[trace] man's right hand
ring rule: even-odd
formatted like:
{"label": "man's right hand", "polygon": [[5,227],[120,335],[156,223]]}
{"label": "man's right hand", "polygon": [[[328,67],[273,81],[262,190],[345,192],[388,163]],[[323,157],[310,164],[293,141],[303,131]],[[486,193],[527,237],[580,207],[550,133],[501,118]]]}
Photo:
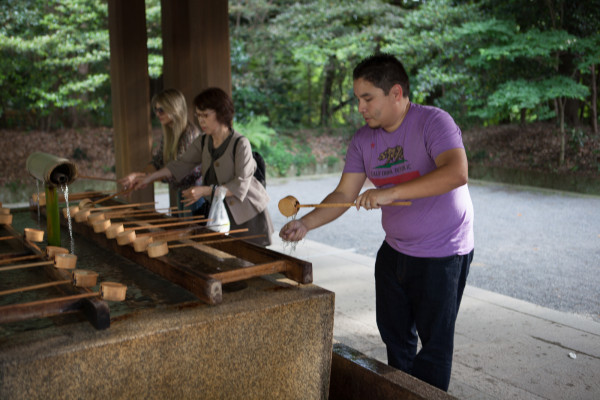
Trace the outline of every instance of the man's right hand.
{"label": "man's right hand", "polygon": [[288,241],[294,242],[302,240],[306,235],[308,233],[308,229],[304,223],[300,220],[293,220],[288,223],[281,228],[279,235],[283,240]]}

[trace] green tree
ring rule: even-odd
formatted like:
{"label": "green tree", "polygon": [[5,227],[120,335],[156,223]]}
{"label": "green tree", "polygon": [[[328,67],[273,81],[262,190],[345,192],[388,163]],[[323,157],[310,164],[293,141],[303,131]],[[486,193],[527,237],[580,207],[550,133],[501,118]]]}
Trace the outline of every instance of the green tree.
{"label": "green tree", "polygon": [[[88,122],[87,116],[103,117],[110,95],[107,65],[109,57],[106,4],[100,0],[45,1],[36,0],[10,1],[2,7],[0,37],[0,90],[7,95],[1,99],[0,111],[5,122],[30,125],[37,121],[42,129],[47,129],[56,124],[76,125]],[[30,21],[35,21],[32,28],[27,25]]]}
{"label": "green tree", "polygon": [[[563,30],[550,29],[542,32],[535,27],[523,32],[518,25],[507,21],[492,20],[481,23],[464,24],[463,29],[464,36],[470,36],[475,32],[491,39],[486,46],[479,47],[479,53],[472,56],[466,62],[482,75],[487,71],[495,73],[498,78],[488,92],[487,100],[481,107],[473,109],[472,113],[482,118],[507,117],[514,119],[518,117],[523,124],[528,117],[532,119],[540,118],[544,119],[551,115],[557,118],[561,139],[561,149],[559,157],[559,164],[564,163],[565,151],[565,112],[568,99],[584,100],[590,94],[587,86],[580,83],[574,66],[565,65],[565,55],[567,60],[572,60],[573,49],[578,41],[577,37]],[[548,105],[553,105],[553,111],[549,112]],[[497,35],[500,30],[503,35]]]}
{"label": "green tree", "polygon": [[[3,94],[0,100],[0,126],[36,127],[47,129],[63,126],[94,125],[112,125],[110,81],[109,45],[107,5],[105,0],[6,0],[0,3],[0,89]],[[160,31],[160,0],[147,0],[147,16],[149,59],[149,73],[151,78],[158,79],[162,73],[162,47]]]}

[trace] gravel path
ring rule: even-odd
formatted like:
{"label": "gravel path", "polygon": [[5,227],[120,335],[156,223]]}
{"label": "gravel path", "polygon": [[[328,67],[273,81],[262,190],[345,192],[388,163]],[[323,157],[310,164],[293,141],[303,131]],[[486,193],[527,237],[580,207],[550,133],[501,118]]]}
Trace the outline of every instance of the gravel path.
{"label": "gravel path", "polygon": [[[472,181],[469,185],[475,211],[475,254],[468,281],[470,285],[506,295],[556,310],[584,315],[600,322],[600,197],[532,188]],[[308,234],[307,239],[321,242],[342,249],[354,249],[357,253],[374,257],[384,237],[380,221],[380,212],[350,209],[339,219]],[[292,194],[302,203],[319,203],[337,184],[339,175],[309,178],[283,179],[269,179],[267,190],[271,197],[269,208],[277,232],[288,220],[280,214],[277,208],[278,200]],[[309,211],[303,207],[300,216]]]}

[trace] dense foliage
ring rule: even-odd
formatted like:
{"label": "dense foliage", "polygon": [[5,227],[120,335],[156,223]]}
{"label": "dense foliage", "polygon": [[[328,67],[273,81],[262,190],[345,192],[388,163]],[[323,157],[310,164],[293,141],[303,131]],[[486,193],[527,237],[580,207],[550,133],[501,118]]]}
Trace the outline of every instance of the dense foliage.
{"label": "dense foliage", "polygon": [[[564,139],[566,126],[589,125],[597,135],[597,87],[600,56],[600,1],[532,0],[430,0],[424,1],[388,0],[229,0],[233,84],[238,124],[257,127],[257,147],[265,135],[304,128],[337,129],[351,133],[362,121],[356,110],[351,81],[352,68],[362,57],[377,51],[392,52],[403,60],[411,78],[411,101],[443,107],[463,126],[555,120]],[[111,125],[111,118],[107,8],[106,0],[3,0],[0,6],[0,127],[49,129],[64,126]],[[159,0],[146,0],[150,75],[154,84],[160,81],[162,62]]]}

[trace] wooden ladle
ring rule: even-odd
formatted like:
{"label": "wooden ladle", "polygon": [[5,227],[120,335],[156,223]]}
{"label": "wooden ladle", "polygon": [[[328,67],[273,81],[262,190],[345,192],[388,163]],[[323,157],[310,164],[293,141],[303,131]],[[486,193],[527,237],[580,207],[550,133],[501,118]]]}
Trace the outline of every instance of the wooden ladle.
{"label": "wooden ladle", "polygon": [[[147,244],[147,253],[150,258],[155,258],[160,257],[165,255],[169,253],[169,248],[189,246],[197,245],[198,244],[202,244],[202,242],[198,242],[188,243],[181,245],[177,245],[169,246],[167,241],[158,241],[156,242],[151,242]],[[231,230],[227,232],[218,232],[208,233],[193,235],[176,239],[177,240],[182,240],[198,238],[202,238],[214,236],[222,236],[234,233],[248,232],[248,228],[242,228],[244,229]]]}
{"label": "wooden ladle", "polygon": [[[91,213],[94,211],[102,210],[107,210],[107,208],[101,207],[96,208],[86,207],[74,214],[74,218],[76,222],[80,223],[85,222],[89,222],[89,217],[94,217],[91,219],[102,217],[103,220],[105,215],[101,212],[95,213],[97,212]],[[136,205],[128,205],[128,208],[124,210],[112,211],[110,213],[121,214],[124,216],[127,214],[159,214],[155,209],[136,209],[132,208]],[[124,207],[116,206],[115,207],[122,208]]]}
{"label": "wooden ladle", "polygon": [[[157,209],[138,209],[110,211],[98,212],[90,213],[87,217],[87,222],[92,225],[94,221],[108,219],[112,218],[117,219],[124,219],[129,218],[134,216],[138,217],[142,217],[151,216],[162,214],[161,210],[162,211],[167,211],[173,213],[177,213],[176,208],[178,207],[169,207],[171,208]],[[185,212],[189,212],[189,210],[185,210]]]}
{"label": "wooden ladle", "polygon": [[[292,196],[287,196],[279,201],[278,206],[281,213],[286,217],[291,217],[297,213],[301,207],[324,208],[347,208],[352,207],[356,205],[356,203],[331,203],[309,204],[300,204],[296,198]],[[394,206],[408,206],[412,204],[410,201],[403,201],[401,202],[396,202],[388,204]]]}
{"label": "wooden ladle", "polygon": [[[197,220],[193,220],[153,225],[149,225],[139,226],[124,228],[123,232],[118,233],[116,237],[118,245],[123,245],[131,243],[135,240],[137,236],[135,232],[137,230],[142,230],[159,228],[179,226],[197,224],[197,223],[211,221],[208,219],[201,219]],[[142,234],[139,236],[152,236],[153,232],[147,232],[149,233]],[[164,234],[164,232],[160,232],[158,233]]]}
{"label": "wooden ladle", "polygon": [[[114,301],[125,301],[127,286],[116,282],[102,282],[100,285],[100,292],[91,292],[37,301],[32,302],[0,306],[0,316],[9,316],[21,310],[29,310],[38,306],[75,300],[94,297],[99,297],[103,300]],[[4,318],[0,318],[0,323],[4,320],[11,321],[11,319]]]}
{"label": "wooden ladle", "polygon": [[[249,229],[245,228],[239,230],[235,230],[223,233],[219,232],[193,235],[187,235],[169,238],[164,238],[156,242],[156,243],[174,241],[186,240],[194,238],[203,238],[215,236],[221,236],[230,233],[238,233],[245,232]],[[139,252],[143,252],[147,250],[149,245],[154,242],[154,236],[141,236],[135,238],[132,243],[133,243],[134,251]],[[214,243],[215,241],[204,241],[200,242],[190,243],[175,245],[167,245],[167,254],[168,252],[168,248],[173,248],[184,247],[196,244]],[[255,235],[244,237],[234,238],[230,238],[230,240],[237,240],[248,239],[266,236],[263,234],[259,235]],[[153,250],[153,255],[157,252],[164,252],[164,245],[152,245],[155,246],[161,246],[162,250]],[[217,241],[219,241],[223,240],[222,238]]]}
{"label": "wooden ladle", "polygon": [[76,265],[77,257],[76,255],[70,254],[61,253],[59,254],[55,254],[54,260],[46,261],[42,261],[24,264],[18,264],[0,267],[0,272],[4,271],[20,269],[48,265],[53,265],[57,268],[62,269],[74,269]]}
{"label": "wooden ladle", "polygon": [[155,205],[157,202],[149,202],[130,204],[125,204],[110,206],[99,207],[95,207],[91,206],[87,207],[85,205],[91,203],[91,200],[85,199],[80,202],[80,205],[84,200],[88,200],[88,203],[85,203],[84,206],[83,208],[78,205],[68,207],[68,212],[66,206],[62,211],[65,218],[67,218],[69,213],[73,218],[76,214],[84,209],[89,209],[90,214],[92,210],[96,211],[101,210],[114,210],[124,208],[131,208],[141,206],[151,205]]}
{"label": "wooden ladle", "polygon": [[121,195],[127,194],[132,191],[133,191],[133,188],[129,188],[115,193],[100,199],[93,201],[89,198],[85,198],[80,201],[78,205],[81,209],[88,208],[96,206],[95,205]]}
{"label": "wooden ladle", "polygon": [[0,296],[5,295],[44,288],[72,283],[75,287],[92,287],[96,285],[98,273],[89,270],[75,269],[71,275],[71,279],[65,280],[59,280],[12,289],[0,291]]}
{"label": "wooden ladle", "polygon": [[11,214],[0,214],[0,224],[3,225],[11,225],[13,220],[13,215]]}
{"label": "wooden ladle", "polygon": [[[147,220],[140,220],[139,222],[147,223],[154,222],[165,222],[165,224],[159,225],[143,225],[121,229],[117,227],[113,230],[119,232],[127,230],[146,229],[151,229],[157,227],[182,225],[200,222],[205,222],[209,220],[201,216],[196,216],[194,217],[172,218],[166,218]],[[111,219],[96,218],[91,223],[94,232],[99,233],[106,232],[111,227],[115,225],[123,225],[125,222],[118,223],[113,225]],[[147,216],[145,213],[143,216]]]}
{"label": "wooden ladle", "polygon": [[30,228],[24,228],[24,230],[25,238],[30,241],[35,242],[42,242],[44,237],[44,231],[42,230]]}

